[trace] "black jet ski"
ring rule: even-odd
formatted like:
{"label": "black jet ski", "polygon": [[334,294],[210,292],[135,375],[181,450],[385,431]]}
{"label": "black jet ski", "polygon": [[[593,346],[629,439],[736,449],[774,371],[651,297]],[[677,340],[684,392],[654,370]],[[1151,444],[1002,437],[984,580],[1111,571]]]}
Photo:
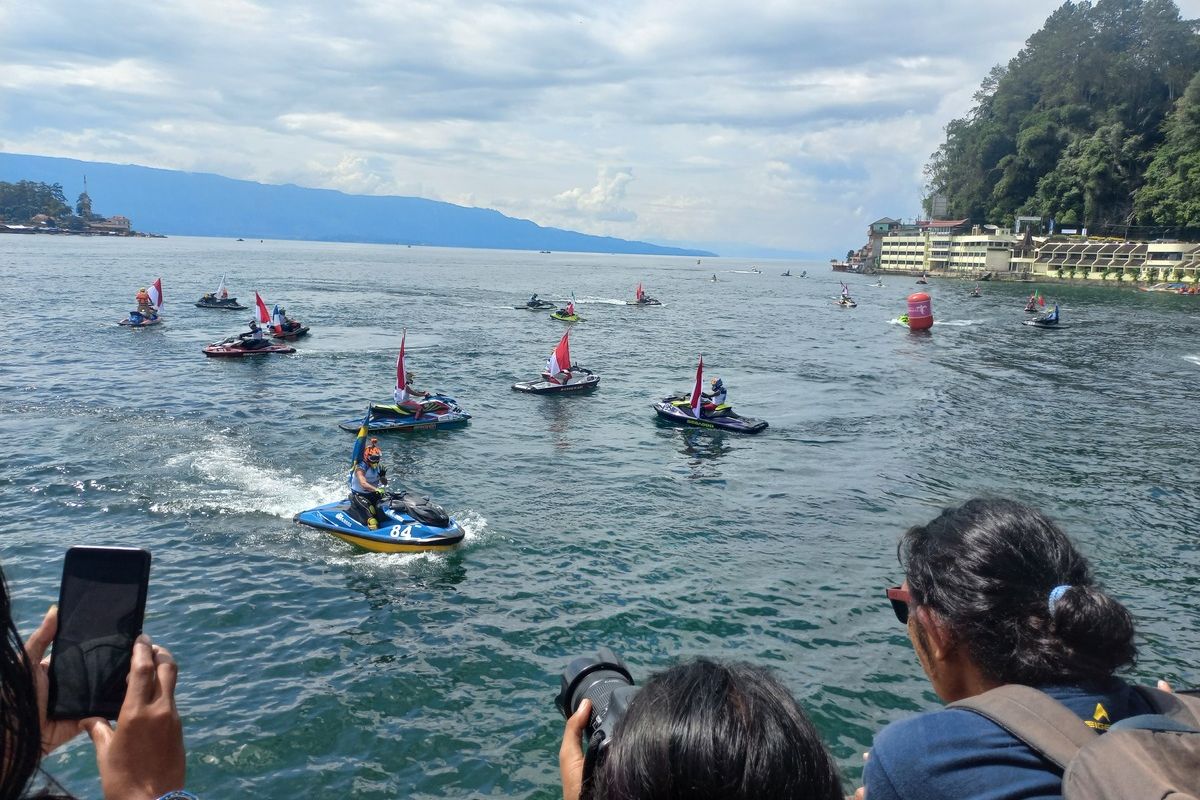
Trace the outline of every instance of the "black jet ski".
{"label": "black jet ski", "polygon": [[691,412],[690,397],[687,393],[681,393],[663,399],[653,405],[658,417],[669,422],[702,428],[726,430],[731,432],[751,434],[758,433],[766,429],[769,425],[765,420],[743,417],[733,412],[732,407],[727,404],[718,405],[711,416],[694,417]]}
{"label": "black jet ski", "polygon": [[528,301],[522,305],[514,306],[514,309],[523,310],[544,310],[558,307],[555,302],[539,299],[535,301]]}
{"label": "black jet ski", "polygon": [[239,304],[235,297],[229,297],[221,298],[212,293],[209,293],[202,296],[195,304],[196,307],[203,308],[230,310],[246,310],[245,306]]}

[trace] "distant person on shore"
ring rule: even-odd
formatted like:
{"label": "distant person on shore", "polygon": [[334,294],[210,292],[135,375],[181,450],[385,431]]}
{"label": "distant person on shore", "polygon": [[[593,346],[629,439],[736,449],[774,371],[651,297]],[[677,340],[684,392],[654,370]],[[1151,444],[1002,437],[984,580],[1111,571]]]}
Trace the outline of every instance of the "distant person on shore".
{"label": "distant person on shore", "polygon": [[382,464],[381,452],[376,443],[364,449],[362,460],[356,464],[350,475],[350,497],[349,512],[352,517],[372,530],[377,529],[381,519],[386,520],[379,506],[380,497],[387,482],[386,471]]}
{"label": "distant person on shore", "polygon": [[[1080,724],[1102,733],[1119,720],[1158,711],[1151,704],[1154,690],[1136,690],[1113,673],[1135,662],[1134,623],[1127,609],[1097,586],[1088,563],[1059,527],[1040,512],[1009,499],[974,499],[960,506],[946,509],[929,523],[908,529],[898,546],[905,581],[886,593],[936,694],[947,704],[971,698],[978,702],[1029,686],[1042,691],[1035,696],[1041,705],[1059,703],[1079,717]],[[976,711],[951,706],[893,722],[877,735],[863,774],[867,800],[935,800],[939,798],[1049,798],[1061,795],[1062,771],[1004,728]]]}
{"label": "distant person on shore", "polygon": [[[97,717],[67,720],[49,720],[47,715],[50,658],[44,655],[54,639],[58,624],[57,607],[52,605],[39,627],[23,645],[11,616],[11,605],[4,577],[0,571],[0,696],[4,699],[0,707],[0,798],[36,797],[45,800],[73,800],[49,777],[33,780],[42,759],[86,730],[93,742],[103,795],[106,800],[154,800],[184,789],[186,767],[182,725],[175,703],[177,668],[171,653],[143,634],[134,643],[126,691],[115,730],[108,720]],[[38,791],[35,784],[44,782],[48,787]]]}
{"label": "distant person on shore", "polygon": [[742,663],[718,663],[701,657],[653,675],[632,699],[625,715],[618,723],[604,756],[588,764],[580,741],[592,711],[592,701],[584,700],[566,723],[558,755],[564,800],[815,800],[843,800],[840,775],[817,730],[785,686],[764,668]]}

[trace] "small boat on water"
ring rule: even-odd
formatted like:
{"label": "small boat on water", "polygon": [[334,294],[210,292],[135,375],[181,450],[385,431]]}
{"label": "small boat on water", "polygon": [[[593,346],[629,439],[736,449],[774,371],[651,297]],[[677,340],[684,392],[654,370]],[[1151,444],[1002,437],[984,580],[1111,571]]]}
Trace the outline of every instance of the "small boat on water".
{"label": "small boat on water", "polygon": [[977,298],[982,297],[982,293],[980,291],[978,287],[974,287],[967,297],[973,298]]}
{"label": "small boat on water", "polygon": [[219,342],[210,344],[203,348],[204,355],[211,357],[237,357],[264,356],[274,354],[290,354],[296,352],[295,348],[284,344],[273,344],[265,339],[253,339],[247,335],[229,337]]}
{"label": "small boat on water", "polygon": [[635,289],[635,300],[631,301],[626,301],[626,305],[639,306],[662,306],[661,302],[645,293],[640,282]]}
{"label": "small boat on water", "polygon": [[790,277],[792,276],[790,270],[790,269],[781,274],[782,277]]}
{"label": "small boat on water", "polygon": [[916,284],[921,285],[926,285],[928,282],[926,275],[922,274],[916,281]]}
{"label": "small boat on water", "polygon": [[225,275],[222,275],[217,291],[205,294],[195,303],[195,307],[225,310],[246,310],[245,306],[240,305],[235,297],[230,297],[225,284]]}
{"label": "small boat on water", "polygon": [[845,308],[856,308],[857,304],[853,299],[848,296],[844,296],[834,301],[834,305]]}
{"label": "small boat on water", "polygon": [[1038,328],[1046,330],[1057,330],[1068,326],[1060,322],[1060,318],[1059,305],[1055,303],[1052,311],[1040,315],[1032,319],[1023,320],[1024,325]]}
{"label": "small boat on water", "polygon": [[1148,287],[1138,287],[1139,291],[1159,293],[1186,294],[1197,294],[1197,289],[1195,285],[1189,286],[1188,284],[1180,282],[1172,282],[1170,283],[1158,283]]}
{"label": "small boat on water", "polygon": [[515,382],[511,387],[515,390],[530,393],[549,394],[586,392],[596,388],[601,378],[590,370],[572,362],[569,346],[569,330],[563,336],[549,357],[544,371],[539,379]]}
{"label": "small boat on water", "polygon": [[144,328],[160,324],[163,320],[157,313],[147,314],[137,310],[131,310],[125,318],[118,320],[117,324],[124,327],[135,328]]}
{"label": "small boat on water", "polygon": [[523,310],[543,310],[556,308],[556,304],[552,301],[540,299],[535,292],[531,297],[524,305],[514,306],[514,309]]}
{"label": "small boat on water", "polygon": [[694,390],[690,395],[685,392],[669,396],[652,405],[659,419],[672,423],[701,428],[748,434],[758,433],[768,428],[768,423],[763,420],[742,416],[734,413],[732,406],[722,403],[715,405],[705,402],[705,396],[702,391],[703,381],[703,361],[701,357],[698,365]]}
{"label": "small boat on water", "polygon": [[329,503],[297,513],[293,518],[293,522],[325,531],[344,541],[369,551],[393,553],[450,550],[462,542],[465,533],[459,523],[448,515],[442,507],[423,497],[402,493],[385,496],[379,502],[379,510],[389,524],[382,524],[372,529],[351,516],[349,499]]}
{"label": "small boat on water", "polygon": [[553,319],[565,322],[580,322],[585,321],[584,318],[580,317],[575,310],[574,301],[572,300],[566,306],[551,313],[550,316]]}
{"label": "small boat on water", "polygon": [[[443,508],[426,498],[407,492],[385,493],[381,492],[368,509],[358,500],[353,501],[348,497],[297,513],[293,518],[294,522],[322,530],[353,545],[375,552],[411,552],[448,550],[459,544],[465,536],[464,530]],[[351,480],[354,471],[364,459],[369,431],[366,425],[360,425],[351,454]],[[387,483],[381,472],[382,483]]]}
{"label": "small boat on water", "polygon": [[[392,404],[374,403],[370,405],[367,427],[370,432],[419,431],[436,430],[464,425],[471,419],[471,415],[463,411],[455,397],[434,393],[420,401],[420,411]],[[341,429],[354,432],[362,425],[362,419],[348,419],[337,423]]]}
{"label": "small boat on water", "polygon": [[395,387],[393,393],[393,403],[371,403],[365,418],[343,420],[338,423],[340,428],[351,432],[358,431],[365,425],[369,432],[396,431],[421,431],[443,429],[465,424],[472,418],[460,406],[454,397],[438,393],[425,393],[415,390],[410,383],[411,375],[405,367],[406,330],[402,335],[402,340],[395,367]]}

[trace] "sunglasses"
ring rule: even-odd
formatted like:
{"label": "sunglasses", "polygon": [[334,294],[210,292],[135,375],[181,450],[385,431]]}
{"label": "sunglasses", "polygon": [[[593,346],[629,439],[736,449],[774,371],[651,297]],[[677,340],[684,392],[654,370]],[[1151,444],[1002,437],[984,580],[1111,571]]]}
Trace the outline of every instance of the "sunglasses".
{"label": "sunglasses", "polygon": [[898,586],[886,588],[886,597],[890,601],[896,617],[901,624],[907,625],[909,614],[909,605],[911,598],[909,591]]}

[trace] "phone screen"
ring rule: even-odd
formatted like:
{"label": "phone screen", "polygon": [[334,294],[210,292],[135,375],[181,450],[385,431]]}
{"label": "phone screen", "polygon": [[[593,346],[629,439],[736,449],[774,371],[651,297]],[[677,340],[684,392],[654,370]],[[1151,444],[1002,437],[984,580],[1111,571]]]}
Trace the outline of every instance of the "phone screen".
{"label": "phone screen", "polygon": [[58,609],[58,627],[51,656],[49,690],[49,717],[71,719],[92,716],[117,717],[125,695],[133,643],[142,630],[150,566],[150,553],[143,549],[74,547],[66,553]]}

